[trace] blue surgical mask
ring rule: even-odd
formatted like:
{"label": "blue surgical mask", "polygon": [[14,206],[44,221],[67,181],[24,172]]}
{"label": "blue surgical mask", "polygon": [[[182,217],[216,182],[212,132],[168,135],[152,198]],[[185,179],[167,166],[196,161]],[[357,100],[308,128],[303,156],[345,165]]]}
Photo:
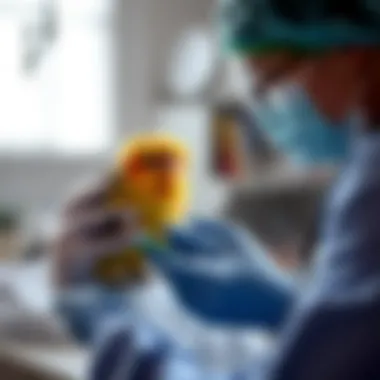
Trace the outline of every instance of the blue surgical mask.
{"label": "blue surgical mask", "polygon": [[328,165],[341,163],[347,155],[350,138],[350,131],[353,117],[349,117],[340,123],[336,124],[330,121],[319,112],[302,88],[293,86],[268,95],[253,105],[253,111],[259,125],[276,147],[296,164],[301,165]]}

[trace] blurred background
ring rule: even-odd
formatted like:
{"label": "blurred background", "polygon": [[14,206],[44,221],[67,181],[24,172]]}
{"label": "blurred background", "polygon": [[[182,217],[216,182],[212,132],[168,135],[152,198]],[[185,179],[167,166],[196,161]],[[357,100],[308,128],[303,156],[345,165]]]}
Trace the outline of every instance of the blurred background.
{"label": "blurred background", "polygon": [[[329,169],[311,177],[288,166],[286,162],[256,129],[254,117],[246,106],[247,84],[240,66],[233,60],[222,57],[215,29],[212,0],[0,0],[0,167],[0,325],[2,321],[1,313],[9,315],[13,303],[15,315],[26,315],[26,308],[36,313],[46,312],[50,301],[46,267],[36,264],[49,254],[48,243],[57,226],[57,214],[71,188],[84,179],[101,174],[112,160],[116,149],[122,141],[137,133],[159,128],[180,136],[188,145],[193,155],[192,176],[193,195],[191,212],[196,215],[230,218],[242,224],[257,235],[283,265],[291,266],[304,254],[305,238],[312,225],[320,196],[331,175]],[[237,124],[236,140],[229,151],[235,158],[235,165],[223,166],[218,159],[218,139],[215,127],[224,124]],[[26,324],[20,319],[13,329],[19,333],[23,329],[28,341],[60,335],[59,327],[50,327],[55,333],[45,331],[54,321],[41,323],[45,328],[24,328]],[[45,352],[31,359],[18,348],[16,358],[26,357],[31,361],[50,365],[50,372],[58,373],[56,360]],[[66,349],[55,357],[68,357],[73,368],[81,367],[81,356]],[[3,344],[0,327],[0,347],[11,346]]]}

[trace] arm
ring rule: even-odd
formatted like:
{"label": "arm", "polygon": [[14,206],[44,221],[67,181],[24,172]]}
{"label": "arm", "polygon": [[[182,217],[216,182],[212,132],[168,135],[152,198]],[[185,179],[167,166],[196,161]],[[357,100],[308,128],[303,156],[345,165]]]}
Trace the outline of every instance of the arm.
{"label": "arm", "polygon": [[284,337],[284,342],[276,362],[268,378],[272,380],[334,380],[341,379],[350,380],[379,378],[380,372],[378,357],[380,350],[380,224],[380,136],[374,134],[360,138],[358,142],[355,152],[337,185],[327,206],[319,256],[312,285],[305,298],[300,304]]}
{"label": "arm", "polygon": [[[274,329],[279,327],[292,304],[295,290],[291,279],[284,273],[267,257],[258,244],[237,228],[223,223],[213,222],[213,228],[219,232],[214,237],[219,238],[219,243],[213,246],[214,251],[209,256],[204,248],[207,244],[203,244],[201,255],[198,250],[194,256],[188,252],[182,255],[180,248],[188,245],[177,246],[173,253],[150,251],[152,259],[173,287],[174,291],[185,306],[192,312],[203,319],[215,323],[250,326],[259,326]],[[200,243],[205,242],[201,234],[195,230],[182,234],[180,238],[191,242],[197,238]]]}
{"label": "arm", "polygon": [[207,271],[189,266],[183,267],[163,265],[164,273],[173,285],[174,290],[186,307],[203,319],[214,323],[231,325],[254,326],[275,329],[281,326],[293,302],[294,293],[292,289],[274,280],[238,271],[226,275],[211,271]]}

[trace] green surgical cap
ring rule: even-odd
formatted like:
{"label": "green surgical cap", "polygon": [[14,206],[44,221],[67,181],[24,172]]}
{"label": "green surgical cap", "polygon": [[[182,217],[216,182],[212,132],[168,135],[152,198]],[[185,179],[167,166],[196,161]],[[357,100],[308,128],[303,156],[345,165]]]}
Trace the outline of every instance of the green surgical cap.
{"label": "green surgical cap", "polygon": [[246,53],[261,54],[277,50],[289,50],[302,53],[306,52],[310,53],[324,51],[330,49],[357,46],[380,46],[380,0],[262,0],[219,0],[219,17],[224,45],[230,50]]}

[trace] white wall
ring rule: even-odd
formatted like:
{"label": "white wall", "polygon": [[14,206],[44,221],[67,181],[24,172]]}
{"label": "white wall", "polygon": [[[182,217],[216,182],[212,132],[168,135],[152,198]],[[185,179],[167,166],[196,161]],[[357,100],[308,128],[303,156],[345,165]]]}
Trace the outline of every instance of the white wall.
{"label": "white wall", "polygon": [[205,107],[201,105],[186,105],[179,107],[164,107],[159,110],[158,117],[162,129],[174,135],[187,144],[191,157],[190,173],[191,185],[191,210],[197,215],[213,215],[217,213],[221,210],[228,195],[228,189],[225,184],[221,183],[216,179],[212,175],[211,163],[208,149],[210,136],[208,126],[210,111]]}
{"label": "white wall", "polygon": [[[210,107],[212,99],[208,98],[205,103],[200,102],[192,104],[182,104],[169,100],[175,97],[169,96],[166,103],[160,99],[154,98],[162,92],[167,94],[171,92],[167,85],[167,69],[170,64],[175,49],[188,31],[198,28],[202,30],[212,29],[214,0],[158,0],[154,2],[151,19],[152,25],[162,25],[155,32],[156,37],[161,43],[152,46],[152,53],[154,65],[152,65],[152,102],[157,113],[158,117],[157,123],[158,127],[177,136],[188,145],[191,155],[192,211],[198,215],[211,215],[217,213],[223,205],[228,195],[228,189],[212,177],[212,170],[210,166],[209,145],[209,131],[208,127],[210,115]],[[210,93],[216,95],[219,83],[212,82]]]}
{"label": "white wall", "polygon": [[26,211],[38,208],[55,206],[60,199],[64,196],[71,183],[77,181],[85,175],[90,175],[101,170],[104,164],[102,161],[91,160],[91,161],[68,160],[66,161],[48,158],[44,158],[29,160],[25,158],[15,159],[10,158],[8,159],[3,158],[0,162],[0,205],[5,204],[11,204]]}
{"label": "white wall", "polygon": [[[155,120],[157,107],[152,96],[153,90],[162,84],[168,58],[173,43],[182,30],[197,24],[206,24],[210,19],[212,0],[113,0],[115,4],[113,31],[115,37],[113,46],[115,71],[114,80],[116,101],[114,125],[118,138],[148,127],[152,126]],[[24,209],[28,210],[56,204],[62,197],[69,185],[89,173],[95,173],[103,168],[106,158],[83,159],[35,158],[31,157],[22,159],[0,158],[0,203],[13,203]],[[199,169],[202,165],[199,161],[196,177],[196,198],[200,201],[194,206],[198,211],[213,202],[218,204],[213,185],[207,179],[208,174]],[[187,136],[187,140],[194,148],[199,138],[196,127],[189,129],[189,124],[178,126],[181,135]],[[203,198],[199,195],[203,191],[208,194]]]}

